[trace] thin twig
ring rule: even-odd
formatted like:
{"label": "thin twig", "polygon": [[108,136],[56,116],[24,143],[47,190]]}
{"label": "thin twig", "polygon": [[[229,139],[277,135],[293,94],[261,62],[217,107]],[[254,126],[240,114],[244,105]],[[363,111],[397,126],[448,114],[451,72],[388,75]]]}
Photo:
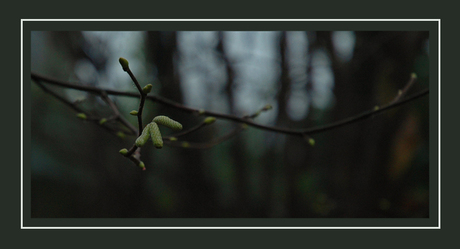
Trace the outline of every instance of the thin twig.
{"label": "thin twig", "polygon": [[[100,118],[93,117],[80,108],[75,104],[51,90],[47,87],[42,84],[39,79],[34,79],[34,80],[39,87],[45,92],[51,95],[57,99],[58,100],[70,107],[75,111],[78,113],[83,113],[87,116],[86,119],[88,121],[95,121],[93,122],[100,124],[98,123],[100,119]],[[114,134],[118,131],[107,126],[102,126],[103,128],[113,134]]]}
{"label": "thin twig", "polygon": [[226,134],[211,141],[204,143],[193,142],[183,141],[171,141],[165,140],[164,142],[170,146],[187,148],[196,149],[207,149],[226,141],[245,129],[244,125],[240,125],[240,126],[234,129],[230,132]]}
{"label": "thin twig", "polygon": [[183,131],[179,133],[175,134],[172,136],[164,136],[163,139],[167,140],[174,137],[175,138],[176,138],[187,135],[200,129],[208,125],[204,122],[202,122],[189,129]]}
{"label": "thin twig", "polygon": [[140,96],[140,100],[137,117],[138,117],[138,127],[139,127],[138,131],[138,135],[140,136],[142,132],[143,128],[142,114],[145,101],[147,94],[144,93],[139,83],[136,78],[132,72],[128,67],[126,71],[134,83],[139,92]]}
{"label": "thin twig", "polygon": [[400,90],[394,99],[388,104],[393,104],[399,101],[402,97],[406,95],[408,91],[415,82],[417,78],[416,74],[414,72],[411,76],[409,81],[403,89],[404,90]]}
{"label": "thin twig", "polygon": [[132,126],[120,113],[117,107],[114,102],[110,99],[105,91],[101,91],[101,98],[107,103],[114,113],[114,116],[109,119],[113,119],[112,118],[119,121],[125,126],[134,134],[138,133],[138,132],[135,127]]}
{"label": "thin twig", "polygon": [[[210,148],[223,142],[231,138],[248,127],[246,124],[241,124],[236,128],[235,128],[230,132],[225,135],[211,141],[205,143],[189,142],[185,141],[179,142],[174,141],[176,140],[170,140],[171,137],[164,137],[167,144],[172,146],[189,148],[198,149],[205,149]],[[188,134],[210,124],[205,120],[202,123],[182,133],[177,134],[172,137],[176,138],[180,136]],[[244,119],[253,119],[259,116],[261,113],[272,109],[272,105],[266,105],[258,111],[253,114],[249,115],[243,116]]]}

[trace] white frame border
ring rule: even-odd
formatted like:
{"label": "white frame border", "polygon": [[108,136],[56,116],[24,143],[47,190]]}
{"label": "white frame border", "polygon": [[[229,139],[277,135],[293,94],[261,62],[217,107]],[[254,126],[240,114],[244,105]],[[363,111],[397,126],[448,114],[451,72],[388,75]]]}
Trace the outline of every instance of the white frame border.
{"label": "white frame border", "polygon": [[[20,24],[21,29],[20,38],[21,43],[20,60],[20,72],[21,88],[20,98],[21,114],[21,131],[20,136],[21,142],[20,156],[21,170],[21,213],[20,222],[21,229],[441,229],[441,129],[440,131],[441,123],[441,19],[21,19]],[[438,226],[434,227],[24,227],[23,220],[23,144],[23,88],[24,84],[23,73],[23,44],[23,26],[24,22],[39,22],[42,21],[53,21],[57,22],[74,21],[135,21],[139,22],[154,21],[172,22],[179,21],[205,21],[209,22],[230,21],[272,21],[276,22],[285,21],[297,22],[316,21],[326,22],[329,21],[415,21],[434,21],[438,22],[438,161],[439,165],[438,170]]]}

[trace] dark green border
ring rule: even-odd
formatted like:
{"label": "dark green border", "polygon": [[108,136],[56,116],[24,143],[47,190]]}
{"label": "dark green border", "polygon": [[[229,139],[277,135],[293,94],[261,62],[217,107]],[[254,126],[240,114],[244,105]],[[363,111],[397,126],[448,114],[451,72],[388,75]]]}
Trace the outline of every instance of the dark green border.
{"label": "dark green border", "polygon": [[115,21],[43,21],[25,22],[25,27],[31,31],[106,31],[204,31],[217,31],[221,30],[228,31],[286,31],[309,30],[334,31],[340,30],[369,31],[417,31],[434,30],[438,28],[436,22],[404,21],[307,21],[206,21],[152,21],[148,22],[144,21],[136,21],[119,19]]}
{"label": "dark green border", "polygon": [[[31,227],[350,227],[438,227],[438,189],[438,159],[437,144],[438,110],[437,105],[438,101],[437,43],[438,23],[433,21],[427,22],[414,22],[376,21],[354,22],[333,21],[317,22],[288,22],[284,21],[278,22],[274,21],[264,22],[181,22],[174,21],[168,22],[164,21],[156,22],[134,22],[130,21],[104,22],[71,21],[43,22],[26,21],[24,25],[24,156],[24,227]],[[430,218],[426,219],[30,219],[30,212],[30,90],[28,77],[30,72],[30,33],[34,30],[60,30],[64,31],[79,30],[210,30],[383,30],[430,30],[430,53],[431,57],[430,70],[430,183]]]}

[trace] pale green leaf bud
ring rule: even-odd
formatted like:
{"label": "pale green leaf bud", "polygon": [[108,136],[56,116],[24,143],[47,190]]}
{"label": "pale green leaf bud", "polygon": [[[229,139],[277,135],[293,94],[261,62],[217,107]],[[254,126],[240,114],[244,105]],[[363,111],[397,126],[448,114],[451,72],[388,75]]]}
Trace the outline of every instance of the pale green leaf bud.
{"label": "pale green leaf bud", "polygon": [[100,118],[99,124],[102,125],[107,122],[107,119],[106,118],[102,118],[101,120]]}
{"label": "pale green leaf bud", "polygon": [[144,170],[145,170],[145,166],[144,162],[140,161],[138,166],[142,168]]}
{"label": "pale green leaf bud", "polygon": [[143,93],[147,94],[150,93],[151,90],[153,86],[151,85],[153,84],[149,84],[147,85],[142,89]]}
{"label": "pale green leaf bud", "polygon": [[122,149],[118,152],[123,155],[126,155],[128,152],[129,151],[125,148]]}
{"label": "pale green leaf bud", "polygon": [[308,141],[311,146],[314,146],[315,144],[315,140],[313,138],[309,138],[309,140]]}
{"label": "pale green leaf bud", "polygon": [[123,139],[125,136],[126,135],[122,132],[120,131],[116,133],[117,136]]}
{"label": "pale green leaf bud", "polygon": [[138,111],[134,110],[133,109],[130,113],[131,115],[136,116],[138,115]]}
{"label": "pale green leaf bud", "polygon": [[190,147],[190,143],[186,142],[182,142],[182,144],[181,144],[183,148],[187,148]]}
{"label": "pale green leaf bud", "polygon": [[150,127],[151,123],[144,128],[140,136],[136,139],[135,144],[137,147],[141,147],[148,141],[150,133]]}
{"label": "pale green leaf bud", "polygon": [[153,122],[149,124],[149,130],[150,136],[152,139],[154,146],[159,149],[163,147],[163,140],[158,126],[157,123]]}
{"label": "pale green leaf bud", "polygon": [[128,61],[124,58],[120,57],[119,59],[119,63],[120,63],[124,71],[128,71],[129,69],[129,65]]}
{"label": "pale green leaf bud", "polygon": [[208,125],[214,123],[216,120],[216,118],[214,117],[207,117],[203,122]]}
{"label": "pale green leaf bud", "polygon": [[86,114],[84,113],[78,113],[76,116],[81,119],[86,120],[87,118]]}
{"label": "pale green leaf bud", "polygon": [[172,141],[176,141],[179,140],[175,137],[170,137],[169,140]]}
{"label": "pale green leaf bud", "polygon": [[183,127],[182,126],[180,123],[166,116],[158,116],[154,118],[153,121],[154,122],[160,125],[162,125],[170,128],[174,130],[182,130]]}

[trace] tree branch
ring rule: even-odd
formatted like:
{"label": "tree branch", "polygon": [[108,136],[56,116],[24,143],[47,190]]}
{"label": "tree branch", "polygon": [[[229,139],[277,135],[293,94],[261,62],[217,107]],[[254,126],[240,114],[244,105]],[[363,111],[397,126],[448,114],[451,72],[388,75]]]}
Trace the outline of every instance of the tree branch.
{"label": "tree branch", "polygon": [[[193,113],[201,115],[212,116],[217,118],[246,124],[258,129],[290,135],[297,136],[304,136],[323,132],[357,122],[391,109],[392,109],[409,102],[429,94],[429,90],[425,89],[402,100],[399,98],[382,107],[363,112],[359,114],[330,124],[304,129],[291,129],[280,127],[267,126],[256,123],[251,120],[233,115],[191,108],[162,97],[153,95],[146,96],[147,99],[169,106],[188,113]],[[108,95],[113,95],[139,98],[141,95],[136,93],[113,90],[75,84],[70,83],[49,78],[35,73],[31,73],[32,79],[40,80],[58,86],[100,94],[101,90],[105,91]]]}

